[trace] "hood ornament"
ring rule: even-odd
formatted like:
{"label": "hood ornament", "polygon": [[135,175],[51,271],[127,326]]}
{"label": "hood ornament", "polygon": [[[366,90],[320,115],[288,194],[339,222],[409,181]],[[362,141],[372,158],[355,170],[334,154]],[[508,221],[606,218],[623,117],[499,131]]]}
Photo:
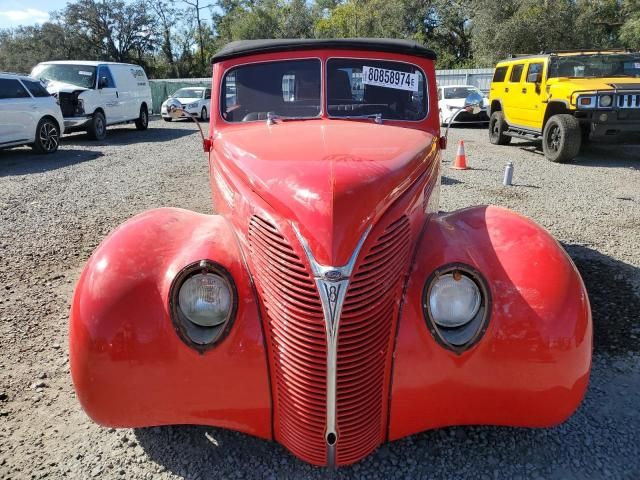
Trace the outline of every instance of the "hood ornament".
{"label": "hood ornament", "polygon": [[325,272],[324,273],[323,278],[327,281],[332,282],[336,282],[340,281],[344,279],[344,277],[343,273],[339,270],[329,270]]}

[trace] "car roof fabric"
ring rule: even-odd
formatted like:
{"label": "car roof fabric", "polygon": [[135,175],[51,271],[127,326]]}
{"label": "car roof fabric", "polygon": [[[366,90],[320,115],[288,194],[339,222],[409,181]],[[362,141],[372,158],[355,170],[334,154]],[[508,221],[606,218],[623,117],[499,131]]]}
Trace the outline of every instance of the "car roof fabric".
{"label": "car roof fabric", "polygon": [[348,38],[344,39],[285,39],[245,40],[228,43],[212,57],[212,64],[225,60],[254,54],[317,49],[343,49],[364,50],[403,54],[417,56],[433,60],[437,59],[435,52],[414,41],[406,40],[374,38]]}

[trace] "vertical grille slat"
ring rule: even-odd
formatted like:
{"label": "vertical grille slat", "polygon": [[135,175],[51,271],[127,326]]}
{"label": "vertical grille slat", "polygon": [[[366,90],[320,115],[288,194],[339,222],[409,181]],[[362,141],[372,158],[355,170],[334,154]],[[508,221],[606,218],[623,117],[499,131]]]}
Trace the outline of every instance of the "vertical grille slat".
{"label": "vertical grille slat", "polygon": [[[314,278],[311,274],[307,259],[300,258],[276,226],[263,218],[253,216],[249,223],[248,238],[256,283],[266,316],[265,329],[270,348],[275,410],[274,428],[276,439],[298,456],[312,463],[326,466],[327,456],[325,433],[327,417],[327,335],[322,306]],[[398,308],[403,276],[408,266],[410,235],[409,219],[403,216],[387,226],[360,254],[346,294],[338,331],[336,389],[336,420],[337,424],[336,465],[353,464],[370,453],[385,440],[390,356],[394,321]]]}
{"label": "vertical grille slat", "polygon": [[318,465],[324,465],[326,461],[324,430],[326,419],[326,337],[322,307],[314,281],[301,260],[275,226],[263,219],[253,216],[250,222],[248,234],[249,245],[256,271],[256,281],[267,315],[266,328],[272,350],[272,360],[274,384],[274,398],[277,420],[274,425],[276,439],[298,456]]}
{"label": "vertical grille slat", "polygon": [[[338,339],[337,374],[337,418],[338,428],[337,461],[339,465],[352,463],[371,453],[385,439],[386,397],[387,399],[385,372],[388,366],[394,316],[397,312],[397,302],[400,293],[402,274],[406,269],[409,252],[410,226],[408,218],[404,216],[387,227],[365,254],[356,269],[345,300]],[[376,277],[378,288],[377,296],[370,293],[375,289],[371,284]],[[369,309],[373,303],[376,309]]]}

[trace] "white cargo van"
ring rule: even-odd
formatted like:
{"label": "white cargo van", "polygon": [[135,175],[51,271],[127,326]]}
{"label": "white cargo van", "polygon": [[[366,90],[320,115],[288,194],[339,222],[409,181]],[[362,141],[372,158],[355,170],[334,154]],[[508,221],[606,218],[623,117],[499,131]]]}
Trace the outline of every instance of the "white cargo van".
{"label": "white cargo van", "polygon": [[99,140],[105,138],[107,125],[134,122],[138,130],[144,130],[148,128],[149,113],[152,109],[151,91],[147,77],[142,67],[136,65],[110,62],[84,61],[53,61],[38,64],[31,72],[31,76],[42,80],[50,93],[57,97],[64,117],[65,132],[84,130],[93,138]]}

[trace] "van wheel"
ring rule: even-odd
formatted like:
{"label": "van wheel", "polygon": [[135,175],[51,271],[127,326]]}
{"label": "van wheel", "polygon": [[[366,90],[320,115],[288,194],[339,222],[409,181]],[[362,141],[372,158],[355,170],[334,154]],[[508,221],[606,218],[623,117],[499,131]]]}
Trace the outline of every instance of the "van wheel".
{"label": "van wheel", "polygon": [[546,158],[553,162],[560,163],[565,163],[571,161],[578,155],[582,141],[582,134],[579,122],[574,116],[567,114],[559,114],[553,116],[548,120],[543,132],[543,151]]}
{"label": "van wheel", "polygon": [[147,130],[149,121],[148,110],[146,106],[147,105],[142,105],[140,109],[139,117],[135,121],[135,123],[137,130]]}
{"label": "van wheel", "polygon": [[90,138],[96,140],[103,140],[106,136],[106,121],[105,117],[103,113],[98,111],[99,112],[95,112],[90,122],[88,127],[87,132]]}
{"label": "van wheel", "polygon": [[505,135],[505,131],[507,130],[508,126],[505,119],[502,111],[497,111],[492,113],[489,123],[489,137],[490,143],[497,145],[508,145],[511,141],[512,137]]}
{"label": "van wheel", "polygon": [[206,107],[202,107],[201,113],[200,115],[200,119],[203,121],[207,121],[208,119],[208,113]]}
{"label": "van wheel", "polygon": [[42,118],[37,125],[35,140],[32,147],[35,152],[41,154],[47,154],[57,152],[59,145],[60,133],[58,125],[51,118]]}

